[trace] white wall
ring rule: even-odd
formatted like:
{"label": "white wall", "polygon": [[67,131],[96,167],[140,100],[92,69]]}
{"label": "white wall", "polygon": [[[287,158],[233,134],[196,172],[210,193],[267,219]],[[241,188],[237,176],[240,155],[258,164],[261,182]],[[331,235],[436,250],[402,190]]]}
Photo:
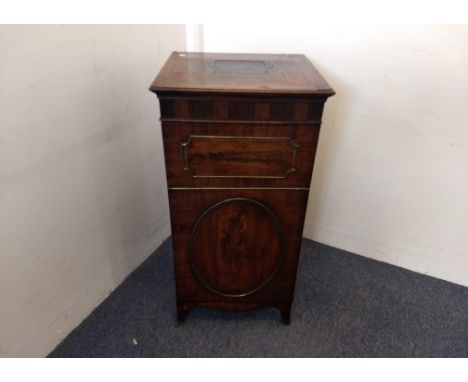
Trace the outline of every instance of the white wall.
{"label": "white wall", "polygon": [[361,26],[317,25],[312,22],[306,25],[204,25],[204,51],[305,53],[328,80],[338,94],[327,102],[312,183],[305,232],[306,237],[363,255],[468,286],[468,26]]}
{"label": "white wall", "polygon": [[167,198],[156,96],[146,90],[171,51],[185,49],[185,26],[0,26],[0,356],[45,356],[78,324],[137,266],[169,235]]}

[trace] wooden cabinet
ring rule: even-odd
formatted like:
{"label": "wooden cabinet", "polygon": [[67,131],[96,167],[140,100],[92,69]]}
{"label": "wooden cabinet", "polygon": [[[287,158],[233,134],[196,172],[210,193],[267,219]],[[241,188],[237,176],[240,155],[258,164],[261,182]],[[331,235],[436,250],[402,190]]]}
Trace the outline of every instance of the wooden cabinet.
{"label": "wooden cabinet", "polygon": [[190,307],[201,306],[233,311],[265,306],[278,307],[285,323],[289,323],[305,213],[324,103],[334,92],[326,82],[303,55],[185,53],[173,52],[150,88],[159,97],[170,209],[175,270],[178,321],[183,322]]}

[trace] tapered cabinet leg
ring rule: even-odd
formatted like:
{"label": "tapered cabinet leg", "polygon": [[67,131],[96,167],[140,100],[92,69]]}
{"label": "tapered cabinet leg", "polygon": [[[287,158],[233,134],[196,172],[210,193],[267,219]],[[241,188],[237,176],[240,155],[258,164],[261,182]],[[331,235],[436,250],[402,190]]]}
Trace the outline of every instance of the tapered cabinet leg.
{"label": "tapered cabinet leg", "polygon": [[189,310],[188,306],[181,304],[180,303],[177,307],[177,315],[176,326],[181,326],[185,321]]}
{"label": "tapered cabinet leg", "polygon": [[281,318],[284,325],[290,325],[291,321],[291,307],[290,305],[287,305],[279,307],[280,313],[281,311]]}

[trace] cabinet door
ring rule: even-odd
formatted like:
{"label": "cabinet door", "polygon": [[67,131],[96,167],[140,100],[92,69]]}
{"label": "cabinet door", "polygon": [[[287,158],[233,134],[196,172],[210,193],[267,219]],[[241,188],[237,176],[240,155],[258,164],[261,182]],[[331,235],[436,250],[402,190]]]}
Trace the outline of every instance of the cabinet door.
{"label": "cabinet door", "polygon": [[171,217],[176,274],[177,289],[179,300],[188,302],[192,301],[287,302],[291,301],[293,292],[305,210],[308,195],[306,191],[262,190],[230,190],[221,189],[217,190],[170,190]]}

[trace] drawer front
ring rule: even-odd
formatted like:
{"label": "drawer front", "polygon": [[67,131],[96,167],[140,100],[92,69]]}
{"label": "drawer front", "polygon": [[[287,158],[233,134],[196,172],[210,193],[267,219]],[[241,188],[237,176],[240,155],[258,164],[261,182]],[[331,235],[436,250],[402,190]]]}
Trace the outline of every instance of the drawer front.
{"label": "drawer front", "polygon": [[168,187],[295,187],[308,188],[314,161],[320,125],[244,124],[234,123],[228,124],[163,122],[162,126],[165,154]]}
{"label": "drawer front", "polygon": [[300,146],[293,142],[292,137],[272,137],[205,135],[194,135],[190,134],[187,142],[181,144],[183,166],[184,170],[189,172],[193,177],[218,178],[286,178],[291,172],[296,171],[296,163]]}

